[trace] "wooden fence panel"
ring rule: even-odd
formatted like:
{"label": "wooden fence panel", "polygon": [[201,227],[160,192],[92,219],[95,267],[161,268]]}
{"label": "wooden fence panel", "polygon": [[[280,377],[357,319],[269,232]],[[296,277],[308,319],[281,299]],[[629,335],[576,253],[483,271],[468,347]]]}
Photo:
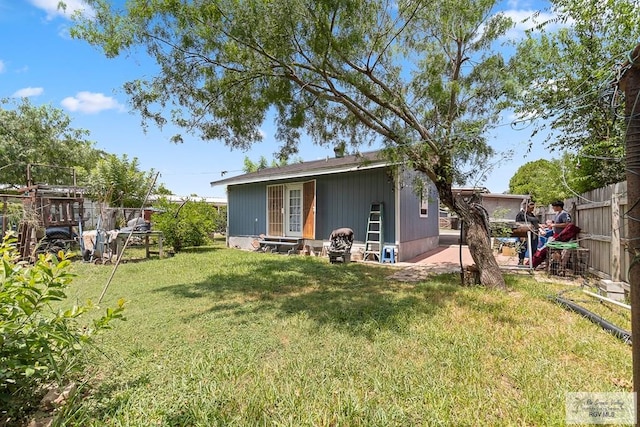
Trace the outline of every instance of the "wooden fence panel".
{"label": "wooden fence panel", "polygon": [[582,229],[579,238],[580,246],[589,249],[590,255],[589,263],[591,271],[600,277],[618,282],[619,281],[628,282],[629,255],[626,250],[625,240],[627,222],[625,217],[626,207],[626,181],[587,192],[577,197],[565,200],[565,208],[571,213],[574,223]]}

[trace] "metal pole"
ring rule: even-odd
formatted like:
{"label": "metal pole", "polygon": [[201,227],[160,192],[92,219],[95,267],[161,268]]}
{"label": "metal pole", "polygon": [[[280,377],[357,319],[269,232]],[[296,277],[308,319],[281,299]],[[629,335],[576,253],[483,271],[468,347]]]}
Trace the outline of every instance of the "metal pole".
{"label": "metal pole", "polygon": [[532,245],[532,232],[531,230],[527,230],[527,245],[529,257],[528,258],[528,264],[529,270],[532,275],[533,272],[533,264],[532,260],[533,256]]}
{"label": "metal pole", "polygon": [[631,306],[620,302],[600,295],[586,290],[582,291],[586,294],[611,303],[627,309],[630,310]]}
{"label": "metal pole", "polygon": [[[101,302],[113,278],[121,260],[123,254],[130,240],[133,233],[133,226],[127,237],[120,252],[117,254],[117,258],[116,262],[101,294],[98,300],[98,304]],[[151,184],[140,209],[141,214],[147,202],[147,201],[150,194],[155,185],[155,183],[159,175],[159,172],[157,172]]]}
{"label": "metal pole", "polygon": [[460,268],[461,286],[465,286],[464,277],[465,273],[464,269],[463,260],[463,251],[462,253],[463,239],[464,223],[463,221],[459,221],[460,232],[459,243],[459,258]]}

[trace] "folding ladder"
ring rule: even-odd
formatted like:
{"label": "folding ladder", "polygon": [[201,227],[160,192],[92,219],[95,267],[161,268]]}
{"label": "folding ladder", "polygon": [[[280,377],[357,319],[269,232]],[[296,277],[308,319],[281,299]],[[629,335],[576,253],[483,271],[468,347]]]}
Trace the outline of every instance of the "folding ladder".
{"label": "folding ladder", "polygon": [[381,259],[384,241],[383,236],[383,205],[380,201],[371,203],[371,207],[368,219],[366,239],[365,240],[365,249],[363,259],[367,260],[369,256],[375,256],[379,262]]}

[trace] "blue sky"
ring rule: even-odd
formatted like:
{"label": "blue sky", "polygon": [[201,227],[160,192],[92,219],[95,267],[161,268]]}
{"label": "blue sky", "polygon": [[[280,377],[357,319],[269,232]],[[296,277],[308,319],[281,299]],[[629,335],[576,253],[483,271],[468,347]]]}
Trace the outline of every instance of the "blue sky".
{"label": "blue sky", "polygon": [[[100,51],[83,41],[71,39],[67,34],[71,23],[67,16],[56,10],[59,0],[0,0],[0,82],[0,97],[28,97],[33,105],[49,105],[64,110],[72,119],[72,127],[91,131],[89,139],[96,141],[96,147],[117,155],[126,154],[131,158],[137,157],[143,170],[153,169],[160,172],[159,180],[177,195],[186,196],[193,194],[204,197],[224,197],[224,187],[210,187],[209,183],[220,178],[223,171],[227,171],[226,177],[241,174],[245,155],[256,162],[263,155],[270,161],[278,146],[270,123],[265,123],[263,130],[264,140],[247,152],[230,149],[221,142],[204,142],[194,137],[185,136],[185,144],[175,145],[169,140],[174,132],[170,127],[162,131],[151,126],[146,134],[141,129],[139,115],[131,113],[122,87],[125,82],[143,76],[150,76],[154,69],[153,64],[142,57],[107,59]],[[499,165],[484,184],[491,192],[502,193],[508,189],[508,181],[522,164],[548,156],[539,144],[534,144],[533,154],[526,155],[530,130],[515,131],[509,126],[501,126],[491,138],[491,144],[498,151],[511,149],[516,153],[512,159]],[[509,1],[504,4],[505,12],[519,21],[547,3]],[[314,160],[333,155],[333,151],[305,142],[300,147],[300,157],[304,160]],[[69,13],[81,4],[81,0],[66,0]],[[517,26],[515,34],[523,29]]]}

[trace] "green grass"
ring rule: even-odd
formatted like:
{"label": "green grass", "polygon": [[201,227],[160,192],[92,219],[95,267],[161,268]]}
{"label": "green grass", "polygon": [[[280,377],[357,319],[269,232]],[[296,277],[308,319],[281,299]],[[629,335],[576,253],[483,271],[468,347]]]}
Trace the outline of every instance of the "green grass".
{"label": "green grass", "polygon": [[[566,284],[540,283],[527,276],[508,276],[509,292],[459,287],[457,275],[441,275],[419,283],[401,283],[385,279],[395,271],[391,267],[357,263],[332,265],[321,258],[254,253],[216,247],[177,254],[174,258],[120,264],[102,305],[107,307],[123,296],[127,301],[127,322],[119,322],[103,336],[89,368],[87,394],[62,416],[65,425],[106,426],[393,426],[564,425],[566,391],[629,391],[632,373],[631,348],[592,323],[550,301],[547,297],[570,287]],[[77,263],[73,267],[78,276],[69,293],[72,298],[97,300],[114,267]]]}

